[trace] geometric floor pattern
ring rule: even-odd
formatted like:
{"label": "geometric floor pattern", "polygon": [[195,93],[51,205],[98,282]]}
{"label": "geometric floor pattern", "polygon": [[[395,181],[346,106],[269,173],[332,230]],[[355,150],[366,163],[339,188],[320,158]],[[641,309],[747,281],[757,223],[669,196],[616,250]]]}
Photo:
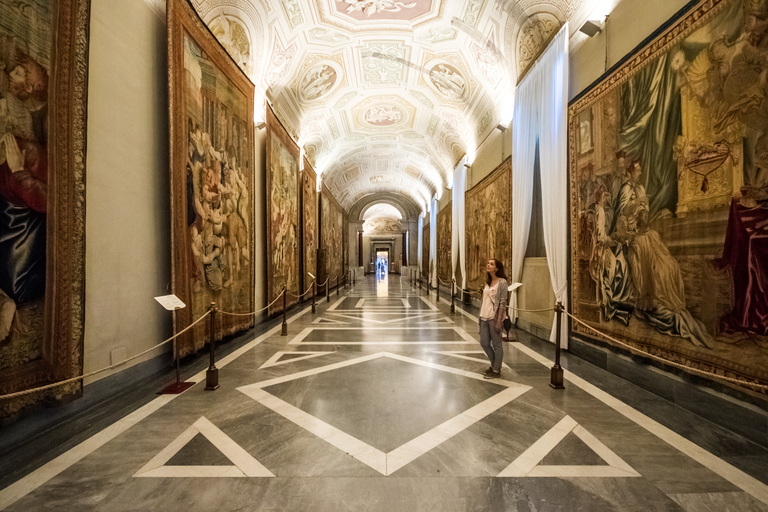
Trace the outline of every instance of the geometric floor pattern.
{"label": "geometric floor pattern", "polygon": [[204,371],[184,379],[197,384],[181,394],[160,396],[0,492],[0,510],[202,510],[484,510],[586,510],[593,512],[627,510],[768,512],[768,486],[632,408],[577,375],[565,370],[565,390],[549,387],[551,360],[534,351],[518,332],[519,343],[505,343],[501,378],[486,382],[481,374],[489,364],[478,342],[477,318],[456,306],[456,314],[449,314],[449,304],[419,290],[404,277],[390,276],[386,280],[363,279],[337,296],[318,300],[316,314],[310,314],[308,305],[289,314],[287,337],[280,336],[279,326],[253,339],[218,361],[220,389],[203,391]]}

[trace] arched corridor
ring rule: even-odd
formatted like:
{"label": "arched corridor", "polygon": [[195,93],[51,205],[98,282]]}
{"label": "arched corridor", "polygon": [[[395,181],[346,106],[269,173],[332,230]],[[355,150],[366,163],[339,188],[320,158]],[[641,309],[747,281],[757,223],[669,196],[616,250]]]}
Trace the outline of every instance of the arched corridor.
{"label": "arched corridor", "polygon": [[441,510],[575,510],[604,511],[629,510],[765,510],[768,487],[749,459],[768,456],[767,451],[582,361],[566,358],[565,390],[549,387],[552,346],[518,331],[519,342],[505,342],[501,379],[485,380],[481,374],[489,365],[478,343],[476,311],[458,306],[452,315],[448,298],[424,291],[407,276],[390,275],[383,281],[371,275],[320,300],[314,315],[308,305],[289,316],[287,336],[281,336],[279,324],[265,333],[238,340],[218,362],[220,389],[205,391],[205,371],[184,376],[198,383],[182,395],[162,395],[143,405],[17,482],[0,491],[0,508],[16,511],[45,510],[55,503],[60,510],[278,510]]}

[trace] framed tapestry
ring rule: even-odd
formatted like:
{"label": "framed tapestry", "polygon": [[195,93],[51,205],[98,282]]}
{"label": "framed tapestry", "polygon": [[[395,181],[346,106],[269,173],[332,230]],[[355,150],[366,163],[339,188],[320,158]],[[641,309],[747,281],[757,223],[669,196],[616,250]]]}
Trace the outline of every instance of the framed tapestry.
{"label": "framed tapestry", "polygon": [[[271,303],[279,296],[283,288],[295,295],[300,295],[300,270],[299,193],[299,149],[270,107],[267,111],[267,145],[266,150],[267,172],[267,207],[268,211],[267,230],[267,302]],[[270,314],[282,311],[283,306],[281,300],[268,310]],[[298,298],[287,295],[286,308],[297,303]]]}
{"label": "framed tapestry", "polygon": [[466,214],[466,246],[467,252],[466,269],[467,275],[466,286],[471,291],[476,291],[485,284],[485,267],[488,259],[494,258],[500,260],[506,269],[511,266],[512,190],[512,177],[511,158],[507,158],[504,162],[465,194]]}
{"label": "framed tapestry", "polygon": [[445,282],[451,282],[452,276],[452,203],[449,202],[436,216],[437,232],[437,263],[438,277]]}
{"label": "framed tapestry", "polygon": [[[697,3],[569,106],[569,137],[571,304],[575,316],[626,344],[682,366],[753,382],[768,384],[768,134],[768,60],[762,57],[768,39],[768,10],[761,2],[718,0]],[[592,151],[584,151],[585,119],[590,121]],[[574,332],[590,336],[590,331],[575,323]]]}
{"label": "framed tapestry", "polygon": [[339,280],[343,279],[343,220],[344,212],[342,208],[333,197],[327,187],[322,186],[321,209],[321,225],[322,241],[321,246],[325,250],[326,274],[331,280],[329,284],[335,287],[337,276]]}
{"label": "framed tapestry", "polygon": [[[86,0],[61,0],[57,2],[0,2],[0,142],[0,306],[0,394],[7,394],[81,376],[83,367],[85,175],[87,87],[90,2]],[[82,381],[0,402],[0,416],[9,416],[38,401],[64,398],[81,393]]]}
{"label": "framed tapestry", "polygon": [[318,277],[317,261],[318,237],[318,195],[316,189],[316,174],[305,158],[304,169],[301,177],[302,211],[302,230],[303,272],[301,282],[302,293],[311,284],[312,280],[308,273]]}
{"label": "framed tapestry", "polygon": [[[167,23],[169,35],[169,69],[171,180],[172,256],[173,292],[188,306],[174,314],[174,328],[177,333],[205,313],[213,301],[220,310],[235,313],[248,313],[255,308],[253,256],[254,252],[252,199],[254,167],[254,134],[253,111],[254,87],[185,0],[169,0],[167,4]],[[205,321],[178,339],[178,354],[181,358],[202,348],[208,335]],[[217,336],[233,334],[253,326],[253,317],[217,315]]]}

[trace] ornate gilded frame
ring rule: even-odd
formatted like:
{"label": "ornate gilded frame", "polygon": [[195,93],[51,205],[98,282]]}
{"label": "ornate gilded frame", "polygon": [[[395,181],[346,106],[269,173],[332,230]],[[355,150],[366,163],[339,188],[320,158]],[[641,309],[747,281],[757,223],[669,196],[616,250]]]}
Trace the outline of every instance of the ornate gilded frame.
{"label": "ornate gilded frame", "polygon": [[[45,319],[42,358],[4,370],[0,378],[0,395],[53,383],[81,375],[83,370],[84,309],[85,297],[85,171],[90,0],[58,0],[54,9],[55,30],[49,79],[48,149],[49,157]],[[74,396],[82,391],[82,380],[0,403],[0,416],[8,416],[36,402]]]}
{"label": "ornate gilded frame", "polygon": [[[186,167],[188,146],[186,123],[185,97],[184,37],[185,33],[204,51],[222,74],[244,95],[248,110],[244,115],[248,123],[246,133],[246,162],[242,163],[247,188],[252,198],[254,191],[254,137],[255,127],[253,121],[255,87],[212,34],[191,5],[185,0],[167,0],[167,16],[169,67],[170,163],[172,270],[172,292],[189,306],[174,313],[174,332],[179,332],[194,321],[190,300],[192,287],[186,271],[191,263],[186,241]],[[205,321],[178,338],[178,352],[181,357],[199,350],[210,336]],[[248,329],[254,325],[254,316],[231,316],[217,315],[215,339]],[[236,313],[248,313],[255,309],[255,272],[251,263],[249,273],[247,311],[236,311]],[[251,249],[250,254],[254,254],[254,230],[251,229],[247,239]],[[251,210],[251,225],[254,226],[254,216]]]}
{"label": "ornate gilded frame", "polygon": [[[629,80],[645,66],[662,55],[691,34],[704,26],[731,4],[732,0],[702,0],[678,18],[673,20],[643,46],[637,49],[601,78],[572,101],[568,109],[568,124],[569,230],[570,257],[569,262],[570,283],[569,302],[574,315],[578,317],[584,315],[580,308],[580,297],[575,296],[582,283],[579,274],[579,237],[575,235],[579,229],[578,193],[580,169],[579,130],[578,122],[581,115]],[[612,337],[631,347],[671,362],[693,369],[764,384],[768,383],[768,371],[758,371],[716,355],[704,358],[691,347],[679,342],[680,338],[669,336],[669,340],[662,341],[642,336],[630,337],[610,331]],[[575,322],[571,322],[571,333],[588,340],[598,340],[609,345],[617,344],[602,337],[597,338],[594,332]],[[599,323],[588,320],[596,328],[600,327]],[[596,136],[593,126],[593,144]]]}
{"label": "ornate gilded frame", "polygon": [[[485,204],[482,195],[490,186],[498,186],[497,181],[501,179],[507,179],[505,199],[507,205],[500,205],[501,211],[497,212],[503,220],[503,225],[496,228],[502,233],[506,233],[507,243],[503,245],[503,253],[495,255],[484,255],[487,259],[493,256],[502,261],[507,268],[511,265],[512,251],[511,241],[512,237],[512,170],[511,157],[507,157],[496,169],[465,193],[466,223],[466,246],[467,250],[466,267],[467,275],[466,282],[469,289],[474,290],[483,282],[484,276],[485,261],[478,259],[478,268],[472,268],[473,252],[475,248],[469,243],[473,240],[480,243],[486,243],[486,231],[475,225],[474,212]],[[483,255],[479,254],[478,258]]]}

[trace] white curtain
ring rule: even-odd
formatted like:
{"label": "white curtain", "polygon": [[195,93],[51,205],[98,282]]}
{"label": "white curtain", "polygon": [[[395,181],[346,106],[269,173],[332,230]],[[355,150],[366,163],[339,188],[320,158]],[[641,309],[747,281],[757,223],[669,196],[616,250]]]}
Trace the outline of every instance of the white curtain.
{"label": "white curtain", "polygon": [[451,248],[452,262],[452,276],[455,280],[457,264],[457,261],[460,266],[462,281],[457,283],[457,287],[466,288],[466,265],[465,261],[466,247],[465,222],[466,164],[467,159],[465,155],[454,170],[453,178],[452,199],[452,244]]}
{"label": "white curtain", "polygon": [[[513,126],[513,258],[510,276],[514,281],[520,282],[530,226],[535,149],[538,138],[542,185],[544,189],[542,195],[543,225],[547,258],[553,290],[557,300],[567,307],[567,207],[567,103],[569,54],[568,49],[569,28],[567,22],[559,32],[516,90]],[[567,322],[563,319],[561,331],[561,347],[568,349]],[[556,335],[556,321],[555,317],[550,340],[554,342]],[[517,294],[513,292],[510,306],[517,307]]]}
{"label": "white curtain", "polygon": [[429,224],[430,228],[430,246],[429,263],[430,281],[433,287],[437,285],[437,273],[436,262],[437,246],[437,228],[436,219],[438,207],[438,200],[434,196],[431,203],[430,216],[430,220]]}
{"label": "white curtain", "polygon": [[420,273],[422,268],[423,262],[423,254],[422,256],[423,248],[423,215],[418,216],[418,229],[417,252],[417,257],[418,269]]}
{"label": "white curtain", "polygon": [[[569,47],[569,30],[567,22],[543,54],[537,66],[541,84],[539,141],[542,184],[546,184],[546,193],[542,194],[543,229],[548,263],[552,285],[557,300],[567,307],[567,259],[568,255],[567,240],[568,210],[567,185],[567,104],[569,65],[568,53]],[[561,331],[561,346],[568,349],[568,337],[567,320],[563,319]],[[553,324],[551,342],[556,338],[556,318]]]}
{"label": "white curtain", "polygon": [[[518,85],[515,95],[513,126],[513,140],[512,167],[513,171],[512,226],[512,258],[509,276],[512,282],[521,282],[523,265],[528,241],[531,217],[533,188],[533,178],[535,155],[535,148],[538,131],[539,115],[538,117],[537,99],[540,93],[538,74],[531,73]],[[511,292],[510,307],[518,308],[518,290]],[[518,317],[517,310],[511,310],[511,320],[516,321]]]}

